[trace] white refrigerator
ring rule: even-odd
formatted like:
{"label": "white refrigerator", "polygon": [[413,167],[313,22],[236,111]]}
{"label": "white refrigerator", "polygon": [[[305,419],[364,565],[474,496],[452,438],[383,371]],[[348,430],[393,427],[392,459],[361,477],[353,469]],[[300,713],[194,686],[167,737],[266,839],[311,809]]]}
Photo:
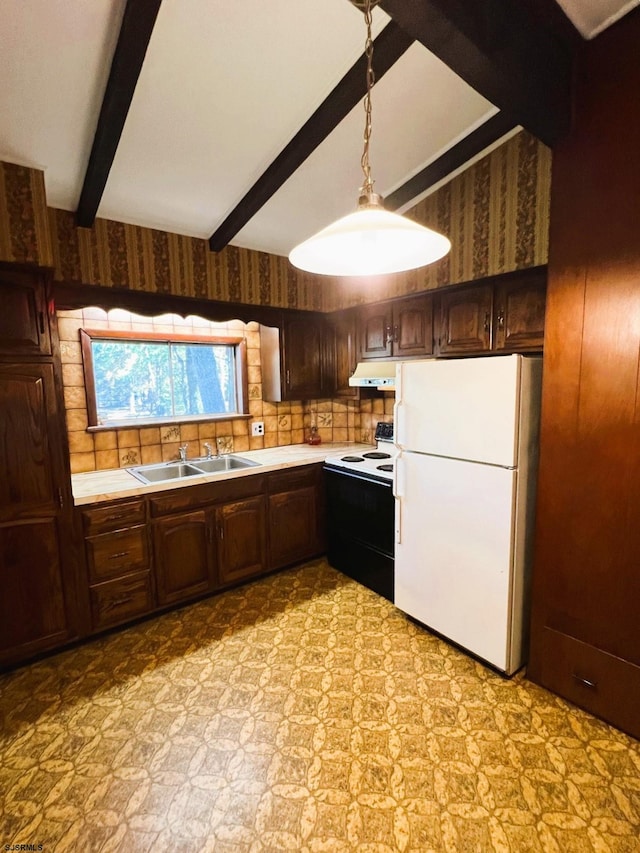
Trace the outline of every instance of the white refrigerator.
{"label": "white refrigerator", "polygon": [[528,638],[528,599],[532,555],[542,358],[511,355],[438,361],[434,360],[398,363],[394,417],[395,442],[398,449],[394,478],[396,538],[395,553],[395,604],[401,611],[510,676],[526,662]]}

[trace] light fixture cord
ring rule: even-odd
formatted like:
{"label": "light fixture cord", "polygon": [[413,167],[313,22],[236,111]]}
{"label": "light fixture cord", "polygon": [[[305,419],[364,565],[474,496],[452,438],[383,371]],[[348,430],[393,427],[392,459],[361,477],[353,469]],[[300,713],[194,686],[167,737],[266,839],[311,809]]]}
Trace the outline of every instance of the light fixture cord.
{"label": "light fixture cord", "polygon": [[371,0],[366,0],[364,14],[367,30],[367,35],[365,45],[365,53],[367,61],[366,76],[367,89],[364,101],[365,117],[364,140],[364,147],[361,159],[361,165],[364,175],[364,183],[360,192],[370,196],[373,192],[373,181],[371,177],[371,169],[369,159],[369,153],[372,123],[371,92],[375,79],[373,68],[373,54],[372,21]]}

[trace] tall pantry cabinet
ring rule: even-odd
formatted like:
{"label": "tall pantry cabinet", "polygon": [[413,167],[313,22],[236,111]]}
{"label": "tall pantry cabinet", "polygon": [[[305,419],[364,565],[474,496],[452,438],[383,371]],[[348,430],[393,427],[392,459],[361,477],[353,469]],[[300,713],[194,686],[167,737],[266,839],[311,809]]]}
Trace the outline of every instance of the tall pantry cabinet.
{"label": "tall pantry cabinet", "polygon": [[540,453],[530,659],[527,673],[533,680],[640,738],[640,238],[640,111],[636,108],[640,86],[640,66],[637,61],[640,38],[640,10],[635,11],[582,48],[572,130],[554,149]]}
{"label": "tall pantry cabinet", "polygon": [[73,636],[74,586],[64,564],[60,545],[71,542],[72,504],[64,413],[59,403],[60,379],[55,316],[47,291],[46,273],[0,264],[0,472],[0,667],[59,645]]}

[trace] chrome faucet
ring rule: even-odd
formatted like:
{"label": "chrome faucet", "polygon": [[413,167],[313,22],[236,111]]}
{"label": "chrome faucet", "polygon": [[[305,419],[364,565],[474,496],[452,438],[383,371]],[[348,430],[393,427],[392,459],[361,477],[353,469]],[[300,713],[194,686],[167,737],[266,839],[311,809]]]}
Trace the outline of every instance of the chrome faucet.
{"label": "chrome faucet", "polygon": [[214,454],[213,455],[213,450],[211,444],[207,442],[206,441],[203,445],[203,446],[206,452],[206,458],[213,458]]}
{"label": "chrome faucet", "polygon": [[179,447],[179,460],[182,462],[186,462],[187,458],[187,451],[188,443],[185,443]]}

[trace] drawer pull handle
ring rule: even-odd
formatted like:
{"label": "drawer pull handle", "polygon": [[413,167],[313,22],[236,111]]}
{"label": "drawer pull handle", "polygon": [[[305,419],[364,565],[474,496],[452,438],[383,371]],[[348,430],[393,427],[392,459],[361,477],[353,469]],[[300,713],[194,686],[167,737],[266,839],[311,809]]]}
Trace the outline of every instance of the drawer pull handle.
{"label": "drawer pull handle", "polygon": [[111,560],[113,560],[121,558],[129,555],[130,551],[121,551],[123,552],[119,552],[115,553],[108,558]]}
{"label": "drawer pull handle", "polygon": [[573,673],[572,676],[575,681],[579,684],[591,690],[597,690],[598,685],[597,682],[577,675],[578,674]]}
{"label": "drawer pull handle", "polygon": [[115,598],[108,602],[104,608],[106,612],[130,603],[132,600],[132,596],[122,596],[118,598]]}

